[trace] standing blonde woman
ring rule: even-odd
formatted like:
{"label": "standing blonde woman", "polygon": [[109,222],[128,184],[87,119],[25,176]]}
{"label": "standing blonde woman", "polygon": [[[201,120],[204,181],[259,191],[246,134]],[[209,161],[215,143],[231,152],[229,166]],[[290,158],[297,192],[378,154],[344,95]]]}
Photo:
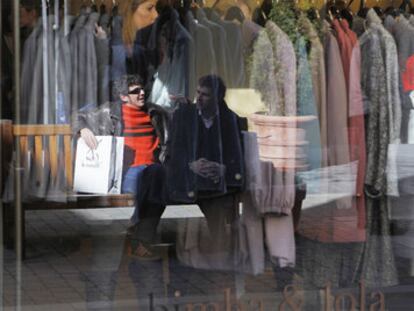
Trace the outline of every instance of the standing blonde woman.
{"label": "standing blonde woman", "polygon": [[136,35],[137,31],[148,26],[152,24],[158,16],[156,9],[157,0],[128,0],[123,14],[123,22],[122,35],[123,41],[128,50],[129,53],[132,53],[132,46],[135,40]]}
{"label": "standing blonde woman", "polygon": [[154,22],[158,16],[156,9],[157,0],[127,0],[121,4],[121,8],[122,16],[118,16],[114,17],[113,24],[112,40],[111,44],[112,48],[112,71],[111,73],[112,81],[115,81],[128,73],[143,73],[139,72],[144,68],[134,68],[132,58],[134,44],[136,39],[136,35],[138,31],[154,23]]}

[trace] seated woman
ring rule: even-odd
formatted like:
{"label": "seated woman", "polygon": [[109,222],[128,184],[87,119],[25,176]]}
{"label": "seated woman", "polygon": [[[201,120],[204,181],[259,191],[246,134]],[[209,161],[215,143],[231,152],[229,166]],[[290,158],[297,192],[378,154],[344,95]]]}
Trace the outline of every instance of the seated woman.
{"label": "seated woman", "polygon": [[[140,177],[145,168],[149,165],[159,162],[163,162],[165,157],[165,140],[168,120],[167,115],[162,108],[151,104],[145,101],[145,93],[143,87],[144,81],[139,75],[129,75],[117,80],[115,84],[115,91],[122,103],[108,103],[103,105],[96,109],[85,111],[81,111],[78,113],[74,127],[90,148],[97,149],[97,141],[94,135],[106,135],[121,136],[125,137],[124,144],[124,172],[122,183],[122,193],[135,193],[139,187]],[[136,208],[131,218],[131,228],[139,222],[139,214]]]}

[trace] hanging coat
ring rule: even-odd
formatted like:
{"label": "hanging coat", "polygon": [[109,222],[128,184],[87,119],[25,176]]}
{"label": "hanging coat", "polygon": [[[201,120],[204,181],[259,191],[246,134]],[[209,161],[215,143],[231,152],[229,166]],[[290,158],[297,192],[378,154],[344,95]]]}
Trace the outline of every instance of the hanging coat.
{"label": "hanging coat", "polygon": [[414,63],[409,59],[414,59],[414,27],[402,15],[399,20],[394,22],[392,35],[393,33],[397,47],[400,76],[400,85],[401,103],[403,111],[402,113],[401,136],[401,142],[406,143],[414,143],[414,126],[408,124],[414,124],[414,115],[411,116],[413,105],[410,95],[414,90],[413,77],[410,73],[414,70]]}
{"label": "hanging coat", "polygon": [[[194,42],[187,30],[180,24],[177,11],[169,10],[159,17],[157,21],[152,26],[151,38],[149,43],[152,51],[158,51],[157,47],[163,49],[164,58],[157,68],[154,77],[154,81],[149,99],[153,103],[160,106],[173,109],[174,101],[170,96],[183,97],[187,97],[195,92],[195,81],[192,81],[188,78],[194,77],[195,65],[194,61],[190,52],[193,48]],[[165,47],[159,47],[159,40],[166,40]],[[134,45],[134,57],[137,54]]]}
{"label": "hanging coat", "polygon": [[206,15],[203,10],[197,10],[196,17],[199,23],[207,27],[211,31],[213,38],[214,52],[217,64],[218,74],[223,80],[223,81],[227,82],[229,77],[228,68],[226,48],[227,43],[226,38],[226,33],[224,29],[219,25],[207,19]]}
{"label": "hanging coat", "polygon": [[96,48],[95,43],[94,28],[99,19],[99,13],[91,13],[88,18],[86,23],[78,33],[77,37],[78,41],[78,52],[77,75],[73,76],[73,79],[78,79],[79,86],[78,93],[73,94],[74,97],[78,96],[79,109],[86,106],[97,107],[98,103],[98,69]]}
{"label": "hanging coat", "polygon": [[242,39],[241,28],[236,24],[232,22],[228,21],[223,21],[215,11],[211,11],[210,20],[216,23],[221,26],[225,30],[226,34],[227,52],[228,76],[228,80],[226,82],[226,86],[229,88],[236,88],[241,86],[244,81],[244,66],[242,44]]}
{"label": "hanging coat", "polygon": [[389,116],[387,101],[387,89],[385,61],[381,52],[381,39],[379,33],[373,29],[369,29],[360,39],[361,49],[361,83],[364,101],[364,106],[366,107],[368,114],[366,125],[367,157],[367,173],[365,179],[365,183],[371,188],[370,195],[384,195],[387,189],[385,172],[387,157],[387,151],[389,140],[389,124],[388,120]]}
{"label": "hanging coat", "polygon": [[339,47],[336,39],[328,29],[325,39],[325,54],[327,93],[327,109],[328,113],[327,117],[328,131],[328,163],[330,166],[335,165],[345,164],[350,162],[349,153],[349,145],[347,129],[348,104],[347,97],[346,82]]}
{"label": "hanging coat", "polygon": [[288,36],[272,21],[267,21],[265,28],[272,44],[273,51],[274,73],[276,81],[275,87],[278,95],[272,99],[273,102],[271,107],[275,107],[274,110],[270,109],[272,115],[278,115],[291,116],[297,114],[297,100],[296,96],[297,92],[296,87],[296,75],[297,71],[296,66],[296,59],[294,47]]}
{"label": "hanging coat", "polygon": [[72,68],[72,72],[71,74],[72,78],[71,93],[72,111],[78,111],[79,107],[79,90],[82,86],[79,82],[78,78],[80,54],[79,53],[79,47],[81,44],[78,38],[78,35],[82,28],[85,24],[87,20],[87,15],[82,13],[76,20],[73,28],[69,36],[69,40],[71,53],[72,63],[73,64]]}
{"label": "hanging coat", "polygon": [[110,41],[111,51],[111,71],[110,75],[111,81],[115,81],[126,74],[127,72],[126,66],[127,52],[123,42],[122,35],[122,16],[117,15],[112,18],[112,32]]}
{"label": "hanging coat", "polygon": [[319,123],[320,123],[321,139],[321,156],[322,158],[321,163],[322,167],[328,166],[328,156],[327,137],[328,133],[327,122],[328,122],[327,113],[326,82],[327,84],[325,69],[325,63],[324,48],[312,23],[306,18],[301,19],[305,35],[309,38],[311,44],[309,54],[309,63],[312,74],[313,91],[315,98],[315,102],[317,106]]}
{"label": "hanging coat", "polygon": [[337,19],[335,19],[332,24],[335,31],[335,35],[338,44],[342,62],[344,76],[347,89],[348,89],[349,73],[351,57],[353,46],[351,40],[343,28],[340,21]]}
{"label": "hanging coat", "polygon": [[[190,76],[189,79],[193,81],[197,81],[200,77],[211,74],[218,74],[217,64],[214,51],[213,38],[211,32],[207,27],[200,24],[195,21],[193,16],[191,12],[187,12],[186,17],[186,27],[194,41],[194,47],[191,52],[193,56],[195,64],[195,76]],[[190,94],[191,99],[194,94]]]}
{"label": "hanging coat", "polygon": [[252,66],[251,62],[254,49],[254,45],[262,27],[249,20],[245,19],[241,25],[242,37],[243,54],[245,71],[245,77],[244,86],[247,87],[249,86],[251,73],[251,66]]}
{"label": "hanging coat", "polygon": [[276,83],[274,58],[274,54],[271,41],[266,30],[262,29],[259,34],[257,39],[254,44],[252,59],[250,70],[249,87],[254,89],[260,93],[262,100],[267,107],[274,107],[274,102],[278,97],[277,88],[275,87]]}
{"label": "hanging coat", "polygon": [[360,78],[360,66],[361,60],[359,43],[356,35],[349,27],[347,20],[339,20],[340,24],[343,30],[348,37],[351,43],[352,51],[349,62],[350,66],[349,71],[349,81],[346,80],[348,92],[348,133],[350,148],[349,147],[351,161],[358,161],[356,189],[356,197],[354,201],[354,204],[358,211],[358,227],[362,229],[365,228],[366,220],[365,204],[364,183],[366,164],[365,126],[363,106]]}
{"label": "hanging coat", "polygon": [[[381,24],[381,20],[377,15],[373,9],[368,12],[367,18],[370,28],[377,32],[380,37],[382,54],[385,62],[387,105],[389,129],[389,144],[399,144],[403,137],[399,134],[403,132],[403,118],[402,108],[404,108],[400,95],[398,61],[398,57],[396,44],[393,38],[385,29]],[[389,176],[386,183],[387,189],[387,193],[393,195],[398,195],[397,179],[396,176]],[[396,171],[396,159],[387,155],[388,166],[391,171]]]}
{"label": "hanging coat", "polygon": [[99,106],[109,101],[110,99],[110,87],[109,83],[110,77],[110,53],[109,38],[95,38],[95,46],[97,66],[97,88],[98,86],[97,95],[97,101]]}
{"label": "hanging coat", "polygon": [[300,37],[296,43],[297,45],[297,54],[298,52],[297,61],[298,64],[297,69],[297,81],[296,85],[297,89],[297,116],[315,116],[315,120],[305,123],[303,126],[306,132],[306,140],[309,142],[307,150],[307,158],[309,165],[309,169],[316,169],[321,167],[321,143],[318,115],[314,99],[313,91],[312,78],[309,66],[308,58],[306,50],[306,44],[304,38]]}
{"label": "hanging coat", "polygon": [[37,85],[41,84],[44,81],[42,79],[38,80],[34,80],[35,70],[41,70],[41,67],[36,67],[37,53],[41,50],[41,46],[39,46],[39,36],[41,36],[42,30],[42,22],[40,19],[30,35],[26,40],[24,44],[23,53],[22,63],[21,86],[21,110],[20,110],[22,123],[29,123],[29,110],[33,105],[34,99],[31,97],[33,88],[37,88]]}

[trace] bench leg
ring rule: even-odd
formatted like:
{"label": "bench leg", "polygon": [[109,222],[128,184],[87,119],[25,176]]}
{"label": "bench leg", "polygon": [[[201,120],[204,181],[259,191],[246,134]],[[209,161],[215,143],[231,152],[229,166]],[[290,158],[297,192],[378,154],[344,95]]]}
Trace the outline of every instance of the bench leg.
{"label": "bench leg", "polygon": [[[4,244],[7,249],[15,249],[17,255],[19,251],[23,259],[25,259],[25,247],[26,241],[25,236],[25,211],[22,207],[22,213],[20,218],[18,220],[16,213],[14,204],[3,204],[3,228]],[[20,241],[17,239],[20,235]],[[20,230],[19,235],[17,230]]]}
{"label": "bench leg", "polygon": [[14,233],[15,224],[14,226],[15,219],[13,206],[10,204],[3,204],[3,228],[4,244],[7,249],[13,249],[14,247],[14,238],[15,232]]}
{"label": "bench leg", "polygon": [[26,215],[25,211],[23,208],[22,217],[22,243],[21,241],[22,249],[22,258],[23,260],[26,259],[26,228],[25,223],[26,225],[26,219],[25,215]]}
{"label": "bench leg", "polygon": [[25,211],[23,207],[21,213],[20,217],[16,217],[16,223],[15,230],[16,228],[15,238],[15,246],[16,254],[19,259],[19,255],[22,260],[26,259],[25,258]]}

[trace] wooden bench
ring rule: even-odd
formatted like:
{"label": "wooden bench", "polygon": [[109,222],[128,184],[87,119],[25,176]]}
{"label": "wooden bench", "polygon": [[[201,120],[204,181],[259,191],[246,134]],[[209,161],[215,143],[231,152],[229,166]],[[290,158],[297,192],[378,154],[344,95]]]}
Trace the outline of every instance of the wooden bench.
{"label": "wooden bench", "polygon": [[[73,133],[69,125],[11,125],[11,123],[6,123],[2,128],[1,134],[2,150],[15,150],[13,143],[14,139],[17,139],[16,146],[19,146],[21,156],[21,160],[19,164],[15,164],[24,171],[28,171],[30,166],[34,169],[36,173],[34,177],[37,183],[41,183],[43,177],[41,173],[45,162],[49,163],[50,171],[50,177],[52,182],[63,172],[67,187],[65,200],[62,203],[57,200],[34,199],[27,202],[22,202],[22,211],[20,219],[16,219],[15,214],[14,203],[4,203],[4,234],[7,247],[12,248],[14,239],[16,232],[15,228],[21,228],[22,243],[20,244],[23,257],[25,253],[25,211],[32,210],[81,209],[101,208],[130,207],[134,206],[134,197],[130,194],[108,195],[98,195],[78,194],[72,192],[73,178]],[[3,163],[10,160],[10,157],[6,158],[2,157]],[[21,223],[14,223],[18,221]]]}
{"label": "wooden bench", "polygon": [[[16,211],[14,202],[5,204],[3,209],[4,213],[4,234],[6,247],[11,248],[15,247],[25,259],[25,211],[30,210],[86,209],[101,208],[134,207],[134,198],[132,194],[105,195],[83,194],[73,193],[73,158],[74,154],[73,145],[73,133],[70,125],[13,125],[9,122],[5,125],[5,129],[1,131],[1,141],[4,149],[9,151],[17,149],[13,146],[19,146],[21,163],[15,163],[20,169],[16,171],[30,171],[29,165],[35,172],[36,183],[41,183],[43,178],[42,173],[44,169],[44,163],[47,162],[50,169],[50,177],[53,183],[58,177],[58,174],[63,172],[67,187],[64,196],[65,201],[61,202],[50,197],[47,199],[33,199],[22,202],[21,217],[16,217]],[[21,243],[15,243],[17,230],[18,230],[21,237]],[[236,204],[234,212],[236,218],[238,204]],[[180,206],[190,204],[179,204]],[[10,169],[15,171],[15,167]]]}

